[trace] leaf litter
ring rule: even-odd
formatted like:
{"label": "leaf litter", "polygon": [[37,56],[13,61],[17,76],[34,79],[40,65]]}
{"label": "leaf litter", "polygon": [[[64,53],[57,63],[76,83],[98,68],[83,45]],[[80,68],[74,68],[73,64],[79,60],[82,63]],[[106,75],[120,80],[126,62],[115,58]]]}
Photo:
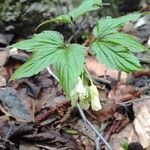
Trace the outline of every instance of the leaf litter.
{"label": "leaf litter", "polygon": [[[0,110],[0,148],[17,150],[32,149],[38,150],[41,149],[78,149],[95,150],[95,135],[92,131],[81,119],[76,109],[70,108],[70,103],[63,94],[63,92],[60,88],[57,81],[56,81],[48,74],[46,70],[31,78],[8,82],[12,74],[22,63],[26,62],[28,55],[22,52],[10,56],[6,55],[2,62],[1,60],[0,74],[3,78],[0,78],[1,83],[3,83],[0,89],[0,101],[1,105]],[[97,63],[94,59],[89,56],[86,61],[86,64],[88,69],[92,75],[94,80],[99,88],[99,92],[101,96],[101,101],[103,109],[99,111],[95,111],[89,110],[85,112],[88,118],[92,123],[104,136],[111,144],[114,150],[119,150],[122,142],[132,143],[133,142],[140,142],[144,148],[148,148],[150,145],[149,128],[150,130],[149,117],[149,101],[143,101],[134,103],[124,104],[124,102],[133,101],[138,98],[142,98],[144,95],[148,95],[149,82],[149,70],[133,73],[129,82],[129,76],[125,73],[121,73],[120,79],[117,71],[108,69],[104,66]],[[149,67],[149,63],[145,57],[142,57],[144,63]],[[0,55],[1,58],[4,55]]]}

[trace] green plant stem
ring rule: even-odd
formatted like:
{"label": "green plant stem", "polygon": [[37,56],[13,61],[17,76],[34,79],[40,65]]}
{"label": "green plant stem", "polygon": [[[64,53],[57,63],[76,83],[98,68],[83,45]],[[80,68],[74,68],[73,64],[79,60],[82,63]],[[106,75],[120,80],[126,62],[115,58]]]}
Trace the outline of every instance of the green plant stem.
{"label": "green plant stem", "polygon": [[93,81],[90,75],[88,69],[87,71],[86,67],[84,67],[85,72],[87,75],[92,86],[93,85],[94,85]]}
{"label": "green plant stem", "polygon": [[[71,25],[70,24],[72,32],[74,41],[77,43],[77,37],[75,29],[75,26],[72,22]],[[70,40],[69,42],[71,42]],[[71,40],[72,40],[72,39],[71,38]]]}

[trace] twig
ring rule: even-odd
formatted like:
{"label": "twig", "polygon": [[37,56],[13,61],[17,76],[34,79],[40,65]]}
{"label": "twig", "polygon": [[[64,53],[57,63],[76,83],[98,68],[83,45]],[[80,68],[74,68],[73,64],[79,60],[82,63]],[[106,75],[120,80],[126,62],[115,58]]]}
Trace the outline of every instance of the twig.
{"label": "twig", "polygon": [[51,67],[47,67],[47,70],[50,75],[54,77],[54,79],[56,79],[59,83],[59,81],[58,77],[54,74],[50,68]]}
{"label": "twig", "polygon": [[8,140],[8,136],[9,137],[12,130],[12,126],[11,124],[8,132],[6,136],[6,140]]}
{"label": "twig", "polygon": [[112,82],[104,78],[101,78],[94,76],[91,75],[91,78],[99,82],[103,83],[107,85],[110,85],[111,83]]}
{"label": "twig", "polygon": [[72,42],[71,41],[74,37],[74,39],[77,44],[77,34],[75,30],[75,26],[72,22],[71,24],[70,27],[71,25],[72,34],[73,34],[72,38],[69,38],[68,42]]}
{"label": "twig", "polygon": [[107,146],[108,150],[112,150],[111,146],[109,144],[97,130],[90,122],[85,116],[85,115],[79,104],[77,102],[77,107],[82,118],[84,122],[88,124],[96,134],[100,139],[102,142],[103,140],[103,143]]}
{"label": "twig", "polygon": [[98,136],[95,141],[95,144],[96,150],[100,150],[100,138]]}
{"label": "twig", "polygon": [[68,43],[70,43],[73,38],[77,36],[76,35],[81,31],[83,25],[86,21],[85,19],[81,24],[79,29],[77,31],[73,31],[73,35],[68,39]]}
{"label": "twig", "polygon": [[145,97],[141,98],[128,101],[119,103],[115,103],[119,105],[124,105],[130,103],[142,101],[146,100],[150,100],[150,96]]}

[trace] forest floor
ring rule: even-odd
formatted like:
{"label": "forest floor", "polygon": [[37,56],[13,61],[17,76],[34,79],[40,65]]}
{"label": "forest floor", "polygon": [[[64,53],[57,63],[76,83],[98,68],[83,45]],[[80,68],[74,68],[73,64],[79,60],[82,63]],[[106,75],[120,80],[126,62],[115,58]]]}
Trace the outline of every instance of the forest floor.
{"label": "forest floor", "polygon": [[[105,150],[105,145],[98,139],[94,131],[90,128],[81,115],[78,108],[72,108],[68,99],[63,94],[63,92],[55,78],[45,70],[35,76],[14,81],[9,81],[12,75],[17,68],[27,61],[30,56],[30,54],[15,49],[5,48],[13,37],[9,35],[0,34],[0,114],[0,150],[48,150],[91,150],[98,149],[98,146]],[[100,99],[103,108],[98,111],[86,110],[84,114],[88,120],[111,145],[113,150],[120,150],[122,145],[124,147],[129,144],[131,150],[135,150],[150,149],[150,52],[144,52],[136,54],[144,68],[140,71],[129,74],[106,68],[104,65],[98,63],[93,57],[89,56],[86,60],[86,65],[91,75],[94,82],[99,89]],[[149,48],[150,48],[150,16],[141,17],[136,23],[130,23],[124,26],[122,30],[137,37],[139,41]]]}

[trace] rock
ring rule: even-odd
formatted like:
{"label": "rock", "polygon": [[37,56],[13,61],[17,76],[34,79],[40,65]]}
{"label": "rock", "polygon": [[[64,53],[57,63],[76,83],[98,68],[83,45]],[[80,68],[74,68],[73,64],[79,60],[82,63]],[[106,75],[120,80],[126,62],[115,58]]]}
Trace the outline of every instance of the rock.
{"label": "rock", "polygon": [[0,44],[3,46],[7,46],[12,40],[14,36],[14,34],[1,34],[0,32]]}

